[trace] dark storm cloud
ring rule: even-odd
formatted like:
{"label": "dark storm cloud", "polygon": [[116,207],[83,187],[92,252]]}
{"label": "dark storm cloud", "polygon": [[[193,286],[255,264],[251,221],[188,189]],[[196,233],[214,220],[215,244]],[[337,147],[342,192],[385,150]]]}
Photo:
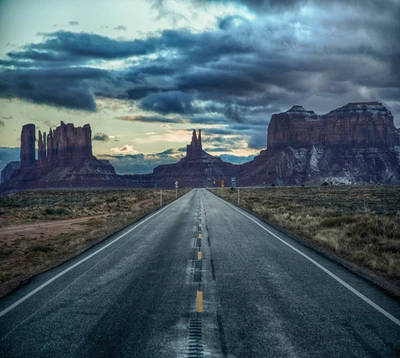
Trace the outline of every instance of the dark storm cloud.
{"label": "dark storm cloud", "polygon": [[102,141],[107,142],[111,139],[110,138],[107,134],[98,132],[93,136],[92,140],[97,141]]}
{"label": "dark storm cloud", "polygon": [[237,134],[237,132],[233,130],[225,128],[207,128],[201,131],[207,135],[232,135]]}
{"label": "dark storm cloud", "polygon": [[[163,50],[187,50],[189,56],[198,57],[200,62],[209,59],[216,59],[220,53],[231,54],[249,52],[250,46],[243,43],[237,42],[225,33],[203,32],[205,33],[193,33],[188,30],[183,29],[179,30],[163,30],[161,34],[143,39],[137,39],[130,41],[117,40],[91,33],[78,33],[66,31],[59,31],[51,33],[41,33],[45,41],[38,43],[27,44],[22,51],[14,51],[7,54],[10,58],[39,61],[41,60],[66,61],[73,59],[76,61],[84,60],[89,61],[93,59],[116,59],[151,54]],[[203,51],[202,45],[207,45],[209,51]],[[39,57],[43,54],[43,58]]]}
{"label": "dark storm cloud", "polygon": [[48,69],[44,69],[6,70],[0,73],[0,83],[6,84],[0,87],[0,97],[7,98],[17,97],[38,103],[92,111],[96,109],[92,87],[90,81],[97,80],[106,76],[106,71],[82,67],[78,68]]}
{"label": "dark storm cloud", "polygon": [[228,136],[230,137],[219,135],[215,136],[215,135],[211,136],[207,135],[208,136],[205,136],[203,140],[202,140],[204,144],[208,144],[220,146],[220,147],[225,146],[226,148],[230,147],[228,148],[234,149],[232,148],[239,149],[240,147],[239,143],[244,138],[240,136]]}
{"label": "dark storm cloud", "polygon": [[[171,123],[171,119],[162,116],[177,115],[194,124],[246,124],[249,128],[229,126],[229,131],[237,130],[243,133],[265,130],[271,114],[289,109],[293,104],[303,104],[309,108],[327,112],[348,102],[372,100],[387,102],[395,109],[400,102],[398,95],[400,88],[400,21],[400,4],[396,1],[334,1],[330,2],[291,0],[283,1],[273,0],[201,1],[193,0],[192,6],[208,6],[211,2],[242,4],[255,12],[251,20],[235,15],[219,19],[214,30],[195,32],[188,29],[166,30],[135,40],[118,40],[94,34],[59,31],[43,34],[43,41],[9,52],[7,58],[0,59],[0,66],[4,69],[0,74],[0,96],[27,98],[36,102],[89,110],[95,110],[94,95],[134,100],[143,111],[156,112],[161,116],[144,116],[141,120]],[[125,60],[125,68],[109,71],[88,69],[99,60],[103,64],[116,59]],[[251,146],[255,148],[262,146],[262,140],[252,133]],[[298,10],[306,4],[310,13],[305,15]],[[160,0],[155,4],[168,11],[164,1]]]}
{"label": "dark storm cloud", "polygon": [[265,149],[266,147],[267,137],[266,132],[258,131],[251,133],[250,139],[248,142],[248,147],[251,149]]}
{"label": "dark storm cloud", "polygon": [[115,26],[114,30],[125,31],[128,29],[123,25],[120,25],[116,27]]}
{"label": "dark storm cloud", "polygon": [[[326,5],[327,1],[325,0],[273,0],[192,0],[193,3],[203,5],[206,3],[225,4],[234,4],[246,6],[248,9],[259,12],[259,11],[282,10],[293,10],[302,5],[312,4],[321,5]],[[362,9],[368,9],[372,11],[381,10],[388,11],[396,5],[396,0],[379,1],[379,0],[336,0],[331,2],[347,5],[350,5]],[[166,1],[164,0],[152,0],[160,5]],[[161,7],[158,8],[162,11]],[[186,1],[188,0],[181,0]]]}
{"label": "dark storm cloud", "polygon": [[71,26],[75,26],[79,25],[79,22],[77,21],[69,21],[69,25]]}
{"label": "dark storm cloud", "polygon": [[218,115],[209,115],[203,114],[205,115],[197,115],[190,117],[190,123],[195,124],[207,125],[220,124],[227,124],[227,120],[224,116]]}
{"label": "dark storm cloud", "polygon": [[192,103],[194,99],[193,95],[188,93],[177,91],[171,91],[169,92],[155,93],[148,96],[142,99],[139,103],[139,107],[144,110],[158,112],[156,113],[167,114],[173,113],[180,114],[193,114],[198,111]]}
{"label": "dark storm cloud", "polygon": [[183,119],[179,118],[172,118],[166,117],[152,116],[136,115],[134,116],[121,116],[115,117],[115,119],[134,122],[138,122],[157,123],[184,123]]}

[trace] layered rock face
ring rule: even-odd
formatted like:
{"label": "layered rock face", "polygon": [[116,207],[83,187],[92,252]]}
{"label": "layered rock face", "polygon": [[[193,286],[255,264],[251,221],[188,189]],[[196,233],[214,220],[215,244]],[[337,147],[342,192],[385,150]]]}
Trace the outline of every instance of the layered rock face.
{"label": "layered rock face", "polygon": [[340,108],[320,116],[299,106],[294,106],[286,112],[273,115],[268,130],[268,148],[264,151],[253,161],[242,166],[242,175],[245,185],[269,184],[274,183],[283,185],[304,184],[319,184],[325,181],[335,183],[377,183],[400,184],[400,131],[394,126],[392,113],[379,102],[368,102],[366,103],[350,103]]}
{"label": "layered rock face", "polygon": [[399,141],[399,131],[394,127],[393,118],[389,110],[380,103],[376,102],[369,102],[367,103],[350,103],[340,108],[321,116],[316,115],[313,111],[308,111],[300,106],[294,106],[286,112],[273,115],[268,130],[268,148],[283,148],[287,146],[294,148],[302,148],[312,146],[331,146],[366,147],[389,146],[398,145]]}

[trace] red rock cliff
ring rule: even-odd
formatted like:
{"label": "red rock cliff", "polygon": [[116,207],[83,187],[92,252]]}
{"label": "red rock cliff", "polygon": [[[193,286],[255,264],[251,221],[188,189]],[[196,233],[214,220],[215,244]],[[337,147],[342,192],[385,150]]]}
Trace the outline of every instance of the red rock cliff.
{"label": "red rock cliff", "polygon": [[350,103],[340,108],[320,116],[311,111],[306,110],[300,106],[294,106],[286,112],[272,115],[268,130],[268,148],[283,148],[289,146],[293,148],[306,148],[314,145],[319,146],[373,147],[400,145],[400,139],[399,131],[395,127],[393,121],[393,117],[388,109],[378,102],[368,102],[366,103]]}

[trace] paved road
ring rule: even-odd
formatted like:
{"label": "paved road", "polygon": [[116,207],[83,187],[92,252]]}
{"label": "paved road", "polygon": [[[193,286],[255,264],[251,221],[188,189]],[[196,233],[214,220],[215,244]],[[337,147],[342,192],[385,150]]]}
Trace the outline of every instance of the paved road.
{"label": "paved road", "polygon": [[395,357],[400,355],[400,305],[374,287],[342,267],[286,237],[253,217],[220,200],[205,190],[193,190],[182,198],[112,237],[69,262],[37,277],[26,286],[0,302],[0,356],[7,357],[236,357]]}

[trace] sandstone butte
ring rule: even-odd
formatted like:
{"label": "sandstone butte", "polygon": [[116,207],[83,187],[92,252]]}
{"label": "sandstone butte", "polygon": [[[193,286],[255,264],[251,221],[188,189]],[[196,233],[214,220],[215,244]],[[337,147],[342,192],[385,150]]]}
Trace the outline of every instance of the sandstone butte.
{"label": "sandstone butte", "polygon": [[212,187],[220,184],[223,179],[228,187],[232,177],[237,178],[237,185],[293,185],[331,183],[367,183],[400,184],[400,131],[394,125],[393,117],[389,110],[377,101],[364,103],[351,103],[323,115],[318,115],[297,105],[285,112],[273,115],[268,127],[267,146],[253,161],[240,165],[233,165],[207,153],[202,148],[201,131],[193,131],[191,143],[186,147],[186,156],[174,164],[157,166],[151,174],[139,175],[118,175],[108,161],[96,159],[92,153],[90,125],[76,128],[71,124],[63,124],[47,134],[38,132],[38,160],[35,159],[35,126],[31,123],[22,127],[20,163],[12,161],[3,169],[1,191],[41,188],[72,187],[152,187],[156,184],[160,187],[173,188],[176,180],[181,187]]}

